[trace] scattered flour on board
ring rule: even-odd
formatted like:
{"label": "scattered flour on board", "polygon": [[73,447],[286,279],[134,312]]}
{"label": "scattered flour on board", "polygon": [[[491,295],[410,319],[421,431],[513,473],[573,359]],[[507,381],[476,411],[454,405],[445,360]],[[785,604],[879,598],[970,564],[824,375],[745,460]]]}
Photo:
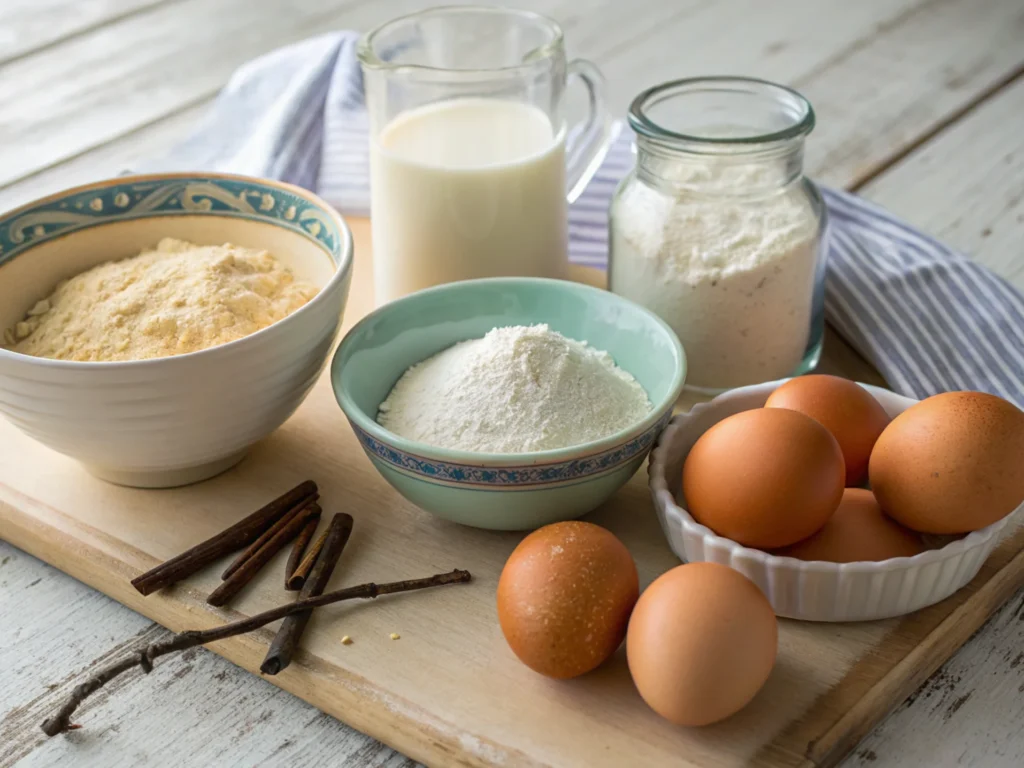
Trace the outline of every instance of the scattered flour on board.
{"label": "scattered flour on board", "polygon": [[383,427],[403,437],[443,448],[490,453],[519,453],[562,448],[596,440],[630,426],[645,418],[652,408],[644,389],[630,374],[616,366],[610,355],[551,330],[547,325],[497,327],[481,338],[459,343],[408,369],[381,405],[377,420]]}

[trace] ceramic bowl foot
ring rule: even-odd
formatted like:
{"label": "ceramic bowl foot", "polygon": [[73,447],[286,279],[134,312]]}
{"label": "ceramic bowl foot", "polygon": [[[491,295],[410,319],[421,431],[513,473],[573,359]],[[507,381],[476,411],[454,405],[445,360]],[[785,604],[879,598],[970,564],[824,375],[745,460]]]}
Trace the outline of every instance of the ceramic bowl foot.
{"label": "ceramic bowl foot", "polygon": [[85,469],[98,478],[119,485],[140,488],[169,488],[197,483],[215,476],[235,466],[247,454],[244,450],[215,461],[195,466],[165,470],[126,470],[85,464]]}

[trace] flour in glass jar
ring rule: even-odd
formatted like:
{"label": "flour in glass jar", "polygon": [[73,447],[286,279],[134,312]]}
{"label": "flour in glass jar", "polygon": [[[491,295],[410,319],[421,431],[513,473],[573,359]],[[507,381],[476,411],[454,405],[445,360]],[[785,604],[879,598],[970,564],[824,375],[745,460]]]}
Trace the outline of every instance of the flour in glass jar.
{"label": "flour in glass jar", "polygon": [[650,309],[666,321],[681,338],[688,361],[687,385],[712,388],[735,387],[789,376],[803,359],[809,338],[818,250],[818,220],[805,195],[792,184],[765,195],[743,195],[746,190],[765,188],[775,170],[759,166],[689,162],[672,168],[672,183],[682,185],[675,194],[640,184],[625,187],[617,200],[611,239],[610,283],[613,291]]}
{"label": "flour in glass jar", "polygon": [[542,325],[494,328],[482,338],[461,342],[408,369],[379,408],[378,423],[402,437],[438,447],[484,453],[520,453],[564,448],[603,438],[645,419],[652,407],[645,390],[630,374],[617,366],[609,354],[564,336]]}

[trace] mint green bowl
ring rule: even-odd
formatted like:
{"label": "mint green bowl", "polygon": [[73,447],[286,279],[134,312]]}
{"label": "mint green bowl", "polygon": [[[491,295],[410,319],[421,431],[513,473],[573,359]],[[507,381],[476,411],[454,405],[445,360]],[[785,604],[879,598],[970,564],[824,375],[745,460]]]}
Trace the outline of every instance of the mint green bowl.
{"label": "mint green bowl", "polygon": [[[475,527],[503,530],[524,530],[585,515],[609,498],[635,473],[669,419],[684,382],[686,366],[684,352],[676,335],[665,323],[641,306],[608,292],[572,282],[529,278],[499,278],[459,282],[424,290],[388,304],[367,316],[346,335],[333,360],[331,374],[335,396],[373,465],[396,490],[420,508],[446,519]],[[460,341],[481,337],[496,326],[541,324],[608,353],[645,388],[654,408],[643,421],[603,439],[563,449],[517,454],[476,453],[439,448],[400,437],[375,423],[378,408],[402,374],[411,366]]]}

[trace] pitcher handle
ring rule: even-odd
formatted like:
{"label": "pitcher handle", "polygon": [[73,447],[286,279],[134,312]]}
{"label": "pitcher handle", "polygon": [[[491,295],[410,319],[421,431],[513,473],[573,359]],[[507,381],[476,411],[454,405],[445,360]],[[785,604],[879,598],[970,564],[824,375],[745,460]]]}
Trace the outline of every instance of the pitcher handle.
{"label": "pitcher handle", "polygon": [[578,77],[587,89],[589,100],[588,116],[583,122],[573,126],[568,132],[566,150],[567,199],[570,204],[578,198],[600,166],[608,151],[610,144],[610,122],[605,103],[605,80],[598,67],[588,60],[576,59],[568,63],[567,71],[569,78]]}

